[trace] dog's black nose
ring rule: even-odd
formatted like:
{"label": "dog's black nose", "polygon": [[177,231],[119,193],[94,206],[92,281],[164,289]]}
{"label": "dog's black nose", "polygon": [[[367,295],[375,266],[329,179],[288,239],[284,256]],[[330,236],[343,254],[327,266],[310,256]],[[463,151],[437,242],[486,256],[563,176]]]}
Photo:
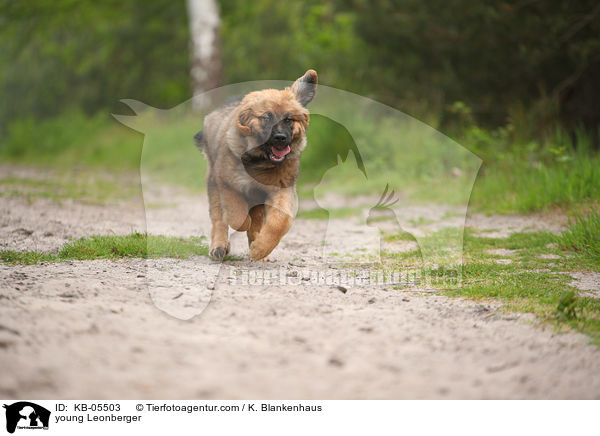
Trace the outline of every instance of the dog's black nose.
{"label": "dog's black nose", "polygon": [[281,133],[278,133],[273,136],[273,141],[277,144],[283,144],[287,141],[287,137],[286,135]]}

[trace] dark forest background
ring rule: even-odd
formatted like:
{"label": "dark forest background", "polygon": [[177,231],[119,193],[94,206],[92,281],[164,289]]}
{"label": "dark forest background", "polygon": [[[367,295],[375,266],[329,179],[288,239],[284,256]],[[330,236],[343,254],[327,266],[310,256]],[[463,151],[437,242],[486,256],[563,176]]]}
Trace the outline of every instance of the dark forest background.
{"label": "dark forest background", "polygon": [[[528,133],[539,136],[559,122],[570,128],[580,126],[596,132],[600,119],[600,3],[590,0],[453,1],[377,0],[284,2],[269,0],[248,2],[220,1],[223,72],[221,84],[263,79],[292,79],[309,66],[319,71],[321,83],[371,97],[443,127],[468,117],[490,128],[517,122]],[[171,107],[190,97],[189,60],[189,34],[185,2],[166,0],[86,3],[68,0],[31,2],[2,1],[0,11],[0,125],[3,131],[12,120],[25,117],[46,118],[76,108],[88,114],[115,109],[120,97],[136,98],[158,107]]]}

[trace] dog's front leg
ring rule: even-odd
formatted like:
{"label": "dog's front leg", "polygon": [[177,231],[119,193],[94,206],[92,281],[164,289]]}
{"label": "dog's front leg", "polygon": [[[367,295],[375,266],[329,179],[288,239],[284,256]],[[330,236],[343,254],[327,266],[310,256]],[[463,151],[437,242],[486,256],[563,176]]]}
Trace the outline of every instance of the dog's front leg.
{"label": "dog's front leg", "polygon": [[265,207],[262,203],[261,205],[257,205],[251,208],[249,212],[249,215],[251,219],[251,223],[247,233],[249,247],[258,235],[264,224],[265,211]]}
{"label": "dog's front leg", "polygon": [[220,191],[222,207],[223,207],[223,215],[225,223],[235,230],[242,232],[247,231],[250,227],[251,219],[248,213],[249,211],[248,203],[240,193],[227,186],[222,186]]}
{"label": "dog's front leg", "polygon": [[230,247],[228,239],[228,227],[224,220],[220,194],[216,183],[213,178],[208,177],[207,186],[209,205],[209,211],[212,224],[209,256],[214,259],[221,260],[229,253]]}
{"label": "dog's front leg", "polygon": [[287,188],[279,191],[270,198],[265,205],[265,210],[266,216],[264,225],[250,246],[250,258],[253,260],[259,260],[264,258],[269,255],[292,226],[293,219],[297,208],[297,200],[294,188]]}

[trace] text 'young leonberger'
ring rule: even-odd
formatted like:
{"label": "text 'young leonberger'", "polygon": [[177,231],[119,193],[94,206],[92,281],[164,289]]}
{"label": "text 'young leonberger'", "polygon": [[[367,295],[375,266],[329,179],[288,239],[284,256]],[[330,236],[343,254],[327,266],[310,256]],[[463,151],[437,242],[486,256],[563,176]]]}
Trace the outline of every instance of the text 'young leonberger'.
{"label": "text 'young leonberger'", "polygon": [[291,227],[297,208],[296,184],[299,168],[301,151],[307,146],[305,134],[309,121],[309,113],[305,106],[314,98],[317,85],[317,73],[313,70],[309,70],[290,87],[283,90],[268,89],[249,93],[240,101],[220,107],[205,117],[203,130],[195,135],[196,144],[203,150],[208,162],[207,182],[210,216],[212,223],[210,256],[215,259],[223,259],[229,251],[228,231],[230,227],[238,231],[246,231],[250,249],[250,259],[259,260],[268,256]]}

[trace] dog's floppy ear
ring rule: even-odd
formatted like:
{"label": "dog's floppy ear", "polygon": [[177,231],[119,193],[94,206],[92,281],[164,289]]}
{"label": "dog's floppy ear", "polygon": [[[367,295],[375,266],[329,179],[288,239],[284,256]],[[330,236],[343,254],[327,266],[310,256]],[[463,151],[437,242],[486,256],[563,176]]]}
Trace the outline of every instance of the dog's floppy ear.
{"label": "dog's floppy ear", "polygon": [[249,125],[252,117],[252,112],[250,108],[246,107],[240,110],[238,114],[236,122],[239,133],[244,136],[248,136],[252,134],[252,130]]}
{"label": "dog's floppy ear", "polygon": [[303,76],[296,80],[290,89],[294,94],[297,100],[304,106],[311,102],[316,92],[317,84],[317,74],[315,70],[309,69]]}

